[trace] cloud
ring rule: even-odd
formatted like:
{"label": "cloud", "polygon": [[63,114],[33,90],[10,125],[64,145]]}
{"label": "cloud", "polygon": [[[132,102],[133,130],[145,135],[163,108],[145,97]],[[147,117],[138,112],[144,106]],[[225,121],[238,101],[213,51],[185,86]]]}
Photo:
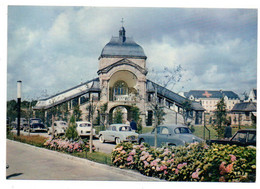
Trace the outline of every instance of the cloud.
{"label": "cloud", "polygon": [[124,17],[127,36],[133,36],[135,41],[142,46],[147,56],[147,66],[149,70],[153,68],[159,70],[163,66],[171,68],[181,65],[183,69],[182,73],[183,79],[175,87],[176,93],[180,90],[203,89],[219,89],[239,91],[256,87],[257,37],[257,10],[241,9],[198,9],[168,8],[111,8],[89,7],[42,7],[10,6],[8,18],[8,76],[8,99],[16,98],[16,81],[20,79],[24,81],[24,90],[25,96],[41,96],[41,92],[46,89],[50,95],[74,86],[80,83],[97,77],[98,59],[102,49],[112,36],[117,36],[121,25],[120,20]]}

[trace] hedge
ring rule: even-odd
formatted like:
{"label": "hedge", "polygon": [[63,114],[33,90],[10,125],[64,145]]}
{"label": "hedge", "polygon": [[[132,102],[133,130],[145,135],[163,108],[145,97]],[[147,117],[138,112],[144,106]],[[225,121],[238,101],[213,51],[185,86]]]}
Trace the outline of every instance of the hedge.
{"label": "hedge", "polygon": [[255,182],[256,172],[256,147],[242,147],[234,145],[232,146],[228,145],[216,144],[209,146],[204,143],[195,143],[185,146],[153,148],[145,144],[140,145],[129,143],[121,143],[112,151],[112,161],[113,165],[123,168],[134,169],[147,176],[156,177],[170,181],[196,181],[219,182]]}

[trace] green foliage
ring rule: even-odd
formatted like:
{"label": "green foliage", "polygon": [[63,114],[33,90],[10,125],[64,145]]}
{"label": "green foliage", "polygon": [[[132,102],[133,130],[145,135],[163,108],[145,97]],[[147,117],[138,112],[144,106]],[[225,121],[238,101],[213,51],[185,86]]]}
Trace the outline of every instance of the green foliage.
{"label": "green foliage", "polygon": [[65,136],[69,139],[76,140],[78,138],[78,134],[76,130],[76,124],[74,115],[72,115],[70,119],[70,121],[68,129],[66,131]]}
{"label": "green foliage", "polygon": [[73,113],[75,117],[76,121],[81,121],[82,110],[81,112],[79,105],[77,105],[73,107]]}
{"label": "green foliage", "polygon": [[256,148],[252,147],[239,147],[235,145],[231,146],[230,145],[214,144],[209,146],[204,143],[193,143],[186,146],[180,146],[169,148],[164,147],[160,148],[151,148],[146,145],[140,145],[129,143],[121,143],[112,151],[112,161],[113,165],[123,168],[135,169],[147,176],[151,176],[156,177],[170,181],[189,181],[232,182],[255,182],[256,174]]}
{"label": "green foliage", "polygon": [[216,132],[217,130],[218,138],[223,138],[224,136],[224,128],[225,130],[224,123],[228,122],[227,121],[226,115],[227,117],[226,105],[224,101],[224,98],[223,98],[217,103],[216,107],[217,106],[215,113],[216,119],[216,124],[217,124],[215,128]]}
{"label": "green foliage", "polygon": [[184,122],[185,125],[189,124],[187,123],[187,119],[189,118],[189,112],[193,111],[192,110],[192,105],[190,100],[186,100],[182,103],[182,107],[183,111],[182,114]]}
{"label": "green foliage", "polygon": [[114,114],[113,119],[113,123],[122,123],[123,119],[123,114],[121,110],[122,109],[117,108]]}
{"label": "green foliage", "polygon": [[140,133],[138,134],[142,133],[142,125],[141,121],[142,121],[140,118],[140,109],[136,106],[132,106],[130,109],[132,119],[136,121],[137,125],[137,133]]}

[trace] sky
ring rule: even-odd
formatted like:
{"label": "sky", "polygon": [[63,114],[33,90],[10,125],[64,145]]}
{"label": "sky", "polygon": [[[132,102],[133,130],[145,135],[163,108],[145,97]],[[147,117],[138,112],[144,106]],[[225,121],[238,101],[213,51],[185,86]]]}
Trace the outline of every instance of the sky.
{"label": "sky", "polygon": [[8,29],[7,54],[7,100],[16,99],[16,84],[18,80],[22,80],[22,98],[29,100],[41,99],[63,91],[81,83],[97,77],[99,57],[103,48],[110,40],[112,36],[118,36],[118,31],[123,24],[119,21],[123,18],[127,37],[133,37],[138,44],[142,46],[147,57],[148,78],[156,82],[156,77],[152,77],[155,71],[159,73],[165,69],[173,70],[179,66],[183,67],[181,73],[182,79],[170,88],[175,92],[187,92],[191,90],[231,90],[240,95],[245,91],[249,93],[252,88],[256,88],[257,78],[257,9],[203,8],[123,8],[79,6],[21,6],[9,5],[7,25]]}

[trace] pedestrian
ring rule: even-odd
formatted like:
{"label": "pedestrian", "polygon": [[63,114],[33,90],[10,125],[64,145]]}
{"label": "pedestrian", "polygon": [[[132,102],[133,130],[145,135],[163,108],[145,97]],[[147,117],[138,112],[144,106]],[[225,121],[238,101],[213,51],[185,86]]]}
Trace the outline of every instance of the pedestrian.
{"label": "pedestrian", "polygon": [[133,131],[137,131],[137,125],[135,121],[133,119],[130,124],[130,126]]}
{"label": "pedestrian", "polygon": [[232,137],[232,129],[230,125],[231,125],[230,122],[228,122],[226,127],[225,128],[224,134],[224,138],[227,138],[228,139]]}

